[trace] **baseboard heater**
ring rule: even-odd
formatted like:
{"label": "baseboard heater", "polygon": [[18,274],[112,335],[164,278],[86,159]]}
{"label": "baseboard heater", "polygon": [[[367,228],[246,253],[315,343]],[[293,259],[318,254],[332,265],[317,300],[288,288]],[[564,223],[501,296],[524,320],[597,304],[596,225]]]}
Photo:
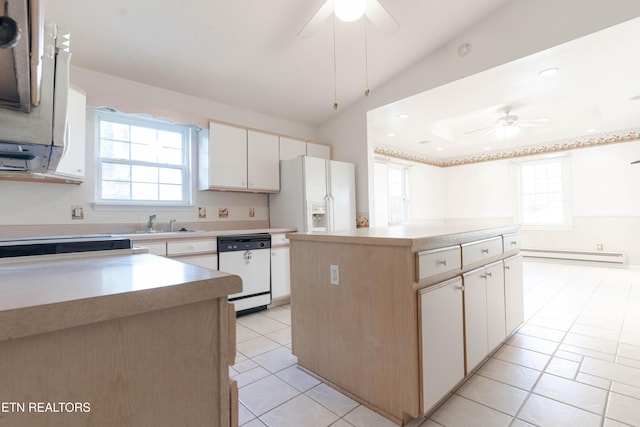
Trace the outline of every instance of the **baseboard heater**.
{"label": "baseboard heater", "polygon": [[541,249],[521,249],[520,253],[523,257],[532,258],[538,258],[564,260],[575,261],[581,261],[608,264],[624,265],[626,262],[626,258],[624,253],[607,252],[597,251],[585,251],[563,250]]}

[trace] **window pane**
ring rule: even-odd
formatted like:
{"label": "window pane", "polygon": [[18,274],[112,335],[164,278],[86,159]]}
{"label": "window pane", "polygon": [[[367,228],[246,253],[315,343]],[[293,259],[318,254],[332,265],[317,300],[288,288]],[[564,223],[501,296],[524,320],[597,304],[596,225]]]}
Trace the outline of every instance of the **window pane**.
{"label": "window pane", "polygon": [[153,144],[139,143],[131,143],[131,158],[132,160],[148,162],[157,162],[157,157],[156,150]]}
{"label": "window pane", "polygon": [[129,126],[125,124],[116,123],[102,120],[100,123],[100,134],[101,138],[113,139],[125,141],[129,141]]}
{"label": "window pane", "polygon": [[121,181],[130,181],[130,166],[128,165],[112,163],[102,163],[102,180]]}
{"label": "window pane", "polygon": [[111,139],[102,139],[100,146],[100,154],[102,158],[121,159],[129,159],[130,157],[129,150],[130,144],[126,142],[110,140]]}
{"label": "window pane", "polygon": [[147,144],[150,143],[155,143],[157,139],[156,135],[157,131],[154,129],[146,127],[131,126],[131,135],[130,142],[143,143]]}
{"label": "window pane", "polygon": [[158,181],[158,167],[138,166],[132,166],[132,181],[136,182],[140,182],[157,183]]}
{"label": "window pane", "polygon": [[183,160],[182,149],[166,148],[168,147],[161,147],[158,153],[158,162],[163,164],[178,165],[182,164]]}
{"label": "window pane", "polygon": [[182,187],[179,185],[172,185],[162,184],[159,186],[160,196],[160,200],[167,201],[177,201],[181,200],[182,194]]}
{"label": "window pane", "polygon": [[158,131],[158,135],[157,139],[159,144],[163,147],[182,150],[182,145],[183,135],[180,133],[168,131]]}
{"label": "window pane", "polygon": [[101,188],[102,194],[102,199],[113,200],[130,200],[130,182],[123,182],[107,181],[103,180]]}
{"label": "window pane", "polygon": [[140,183],[134,182],[131,184],[132,192],[132,198],[136,200],[143,200],[148,201],[155,200],[159,200],[158,195],[158,185],[149,183]]}
{"label": "window pane", "polygon": [[160,168],[159,173],[160,173],[159,178],[159,183],[174,184],[182,184],[182,171],[178,169]]}

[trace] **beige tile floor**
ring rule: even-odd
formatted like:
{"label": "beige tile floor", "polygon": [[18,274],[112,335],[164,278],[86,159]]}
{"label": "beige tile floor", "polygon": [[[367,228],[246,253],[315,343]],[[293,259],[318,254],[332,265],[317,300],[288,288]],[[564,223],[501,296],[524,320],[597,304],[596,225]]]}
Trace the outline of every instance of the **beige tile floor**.
{"label": "beige tile floor", "polygon": [[[547,426],[601,426],[605,427],[640,426],[640,270],[570,265],[526,261],[524,268],[526,322],[522,328],[506,343],[436,411],[427,419],[412,420],[410,427]],[[268,426],[273,427],[362,427],[395,426],[391,422],[297,369],[295,356],[291,354],[290,306],[284,306],[237,318],[237,363],[229,371],[239,384],[239,424],[248,427]]]}

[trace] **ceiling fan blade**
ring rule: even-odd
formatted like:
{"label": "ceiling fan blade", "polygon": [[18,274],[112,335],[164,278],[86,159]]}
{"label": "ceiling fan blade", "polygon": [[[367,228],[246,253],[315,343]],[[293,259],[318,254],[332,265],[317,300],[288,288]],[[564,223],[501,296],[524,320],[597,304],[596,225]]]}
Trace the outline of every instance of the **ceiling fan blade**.
{"label": "ceiling fan blade", "polygon": [[333,13],[334,9],[333,0],[326,0],[325,2],[311,18],[298,34],[298,38],[307,38],[311,37],[321,24]]}
{"label": "ceiling fan blade", "polygon": [[493,131],[496,127],[496,125],[491,125],[493,126],[489,126],[475,129],[465,132],[464,131],[464,135],[476,133],[489,130]]}
{"label": "ceiling fan blade", "polygon": [[551,125],[551,120],[546,118],[538,118],[540,119],[535,119],[519,120],[515,125],[515,126],[520,127],[543,127],[549,125]]}
{"label": "ceiling fan blade", "polygon": [[380,31],[386,36],[392,35],[398,31],[400,27],[399,23],[395,20],[391,14],[380,4],[378,0],[367,0],[366,14],[369,19],[374,25]]}

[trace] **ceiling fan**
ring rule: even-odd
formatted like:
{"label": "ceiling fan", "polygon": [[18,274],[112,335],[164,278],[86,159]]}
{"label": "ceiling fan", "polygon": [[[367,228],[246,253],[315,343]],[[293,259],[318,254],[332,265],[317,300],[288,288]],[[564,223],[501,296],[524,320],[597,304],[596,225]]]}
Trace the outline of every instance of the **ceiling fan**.
{"label": "ceiling fan", "polygon": [[517,115],[513,114],[510,106],[506,106],[503,110],[504,115],[496,120],[495,124],[489,126],[471,130],[464,133],[466,135],[484,131],[486,135],[493,134],[499,138],[509,138],[518,135],[522,128],[531,127],[536,127],[547,124],[550,120],[545,118],[526,120],[521,120]]}
{"label": "ceiling fan", "polygon": [[316,12],[298,34],[298,37],[303,38],[311,37],[321,24],[334,12],[337,18],[347,22],[359,19],[363,14],[385,35],[390,35],[394,33],[399,29],[400,25],[379,2],[378,0],[326,0],[324,3]]}

